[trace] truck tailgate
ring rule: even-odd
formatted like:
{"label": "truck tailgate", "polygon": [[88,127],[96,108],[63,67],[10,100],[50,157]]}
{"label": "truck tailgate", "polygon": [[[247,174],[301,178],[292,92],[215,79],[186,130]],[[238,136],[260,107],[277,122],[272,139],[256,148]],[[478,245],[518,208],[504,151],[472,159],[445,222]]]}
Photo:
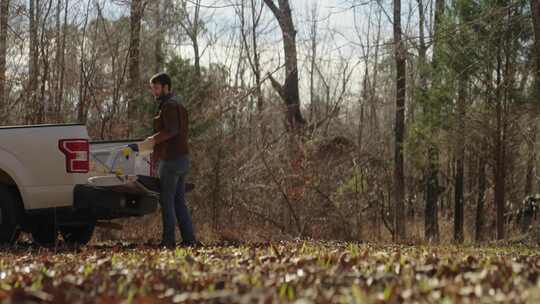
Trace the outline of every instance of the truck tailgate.
{"label": "truck tailgate", "polygon": [[139,181],[142,179],[158,180],[156,178],[139,176],[134,175],[128,176],[122,176],[109,175],[105,176],[91,177],[86,185],[77,185],[75,191],[74,208],[91,215],[97,219],[111,219],[135,216],[141,216],[152,213],[156,211],[159,198],[158,193],[159,189],[153,189],[149,188]]}
{"label": "truck tailgate", "polygon": [[108,175],[106,176],[97,176],[89,179],[88,184],[93,186],[105,188],[119,192],[141,195],[158,195],[159,191],[159,180],[153,177],[138,175],[119,176],[113,175]]}

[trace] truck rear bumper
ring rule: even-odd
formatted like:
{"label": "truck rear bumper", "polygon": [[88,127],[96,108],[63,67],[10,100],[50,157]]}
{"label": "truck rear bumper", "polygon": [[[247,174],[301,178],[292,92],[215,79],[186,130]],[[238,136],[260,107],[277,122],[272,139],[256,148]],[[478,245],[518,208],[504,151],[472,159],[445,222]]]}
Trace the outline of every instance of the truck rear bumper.
{"label": "truck rear bumper", "polygon": [[74,191],[74,202],[73,206],[76,211],[85,214],[98,220],[141,216],[155,212],[159,200],[157,196],[146,193],[131,193],[116,191],[113,189],[91,185],[76,185]]}

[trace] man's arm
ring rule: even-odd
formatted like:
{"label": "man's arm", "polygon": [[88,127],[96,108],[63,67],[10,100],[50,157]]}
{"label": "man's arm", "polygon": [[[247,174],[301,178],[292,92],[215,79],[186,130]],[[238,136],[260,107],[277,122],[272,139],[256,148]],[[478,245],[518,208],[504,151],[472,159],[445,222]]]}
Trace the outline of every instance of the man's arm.
{"label": "man's arm", "polygon": [[179,119],[177,106],[173,103],[169,102],[163,105],[161,112],[163,124],[163,129],[158,132],[152,136],[154,144],[158,144],[163,142],[175,136],[179,133]]}

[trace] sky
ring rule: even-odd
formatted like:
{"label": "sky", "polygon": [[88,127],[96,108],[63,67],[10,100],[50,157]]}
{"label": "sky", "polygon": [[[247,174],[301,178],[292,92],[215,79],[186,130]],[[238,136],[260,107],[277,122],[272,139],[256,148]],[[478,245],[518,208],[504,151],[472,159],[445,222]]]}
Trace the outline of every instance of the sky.
{"label": "sky", "polygon": [[[313,7],[317,7],[318,32],[317,61],[325,81],[332,87],[338,87],[343,76],[344,65],[351,69],[355,82],[350,84],[351,94],[359,94],[361,79],[366,64],[362,47],[368,44],[373,45],[379,16],[381,20],[381,43],[388,42],[392,33],[390,16],[391,12],[391,1],[382,1],[380,6],[376,1],[360,0],[290,0],[297,32],[297,43],[302,95],[309,94],[309,76],[311,47],[309,39]],[[236,73],[239,55],[238,34],[239,23],[234,4],[241,0],[202,0],[201,16],[209,30],[199,38],[202,52],[201,63],[204,67],[214,63],[227,67],[232,76]],[[258,36],[259,47],[262,52],[261,56],[263,75],[273,71],[283,63],[283,50],[281,34],[278,24],[269,9],[265,6]],[[129,14],[129,8],[125,3],[105,1],[109,17],[115,19]],[[407,11],[415,11],[417,1],[407,0],[402,3],[404,13],[402,17],[405,30],[409,27],[416,28],[412,18],[408,17]],[[185,39],[182,45],[168,48],[171,52],[175,52],[186,58],[193,58],[193,52],[189,40]],[[188,8],[193,8],[193,0],[188,0]],[[283,78],[283,73],[276,73],[277,78]],[[357,4],[353,9],[352,2]],[[79,6],[79,10],[85,10]]]}
{"label": "sky", "polygon": [[[317,7],[318,12],[316,18],[319,22],[318,36],[320,41],[318,47],[319,57],[318,61],[328,78],[326,81],[331,82],[333,78],[337,79],[344,61],[350,61],[350,66],[362,67],[362,52],[360,48],[361,43],[366,44],[368,25],[367,15],[371,9],[374,12],[379,10],[379,6],[375,4],[362,6],[353,10],[349,0],[292,0],[291,3],[297,31],[298,57],[300,68],[300,76],[304,81],[301,85],[304,91],[307,85],[307,77],[301,77],[308,72],[310,49],[310,23],[313,8]],[[271,70],[283,62],[281,35],[277,23],[269,10],[265,7],[263,13],[263,20],[260,25],[266,30],[260,36],[261,49],[263,50],[263,68]],[[222,33],[221,38],[227,35],[225,28],[231,29],[238,28],[238,18],[233,7],[230,0],[202,0],[202,7],[220,7],[218,8],[205,8],[202,15],[210,24],[210,31]],[[234,68],[236,56],[230,56],[230,52],[226,51],[227,47],[214,45],[205,54],[202,59],[203,64],[212,62],[225,64]],[[375,36],[374,27],[376,23],[376,13],[372,13],[371,37]],[[190,46],[181,49],[182,54],[191,54]]]}
{"label": "sky", "polygon": [[[326,77],[325,81],[334,87],[340,86],[344,63],[349,62],[349,68],[354,68],[352,79],[361,79],[365,64],[361,44],[367,45],[368,31],[369,29],[372,45],[376,33],[377,17],[380,13],[382,29],[381,40],[391,38],[391,24],[379,5],[374,2],[369,5],[364,5],[351,9],[351,0],[291,0],[295,25],[297,32],[298,55],[301,83],[301,92],[303,96],[309,94],[309,88],[310,50],[310,30],[313,8],[316,7],[318,11],[316,19],[319,23],[318,37],[320,41],[318,47],[318,63]],[[277,24],[269,9],[265,7],[262,24],[268,24],[271,30],[260,38],[263,42],[263,67],[267,70],[272,70],[278,62],[282,63],[282,53],[281,34]],[[230,6],[231,1],[238,0],[203,0],[202,4],[206,6],[219,6],[223,8],[213,10],[210,16],[216,27],[227,25],[232,29],[238,19],[234,8]],[[231,61],[231,56],[222,57],[219,53],[228,54],[217,48],[206,57],[203,62],[214,60],[221,63]],[[358,94],[361,80],[350,83],[350,89],[353,94]],[[373,16],[368,21],[368,15]],[[184,51],[189,53],[189,47]]]}

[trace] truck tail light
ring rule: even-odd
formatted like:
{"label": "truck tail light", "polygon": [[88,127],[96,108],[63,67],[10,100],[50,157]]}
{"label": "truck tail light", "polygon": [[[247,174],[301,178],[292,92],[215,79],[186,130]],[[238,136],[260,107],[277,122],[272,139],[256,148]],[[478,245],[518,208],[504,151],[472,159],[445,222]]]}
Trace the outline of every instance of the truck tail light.
{"label": "truck tail light", "polygon": [[59,141],[59,148],[61,152],[65,155],[66,161],[66,171],[69,173],[89,173],[89,143],[87,139],[63,139]]}

